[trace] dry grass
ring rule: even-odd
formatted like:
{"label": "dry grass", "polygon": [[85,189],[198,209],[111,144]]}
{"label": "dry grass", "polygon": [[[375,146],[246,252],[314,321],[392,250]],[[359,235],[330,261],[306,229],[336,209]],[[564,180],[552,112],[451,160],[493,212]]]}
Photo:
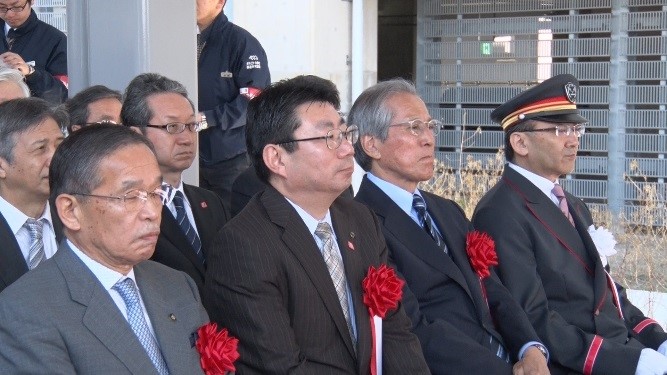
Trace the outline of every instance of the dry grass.
{"label": "dry grass", "polygon": [[[594,221],[597,226],[602,225],[610,229],[618,242],[616,246],[617,253],[609,258],[612,274],[618,283],[632,289],[667,292],[667,211],[665,198],[658,193],[657,184],[649,182],[643,177],[641,185],[626,177],[637,190],[637,210],[628,215],[622,213],[616,216],[605,210],[592,209]],[[459,165],[453,167],[437,160],[433,179],[421,184],[420,188],[453,200],[462,206],[466,214],[470,218],[478,201],[499,180],[504,163],[503,152],[499,151],[495,156],[490,156],[485,160],[474,160],[472,156],[463,159]],[[641,175],[640,171],[634,170],[633,173]],[[637,168],[634,162],[631,166]]]}

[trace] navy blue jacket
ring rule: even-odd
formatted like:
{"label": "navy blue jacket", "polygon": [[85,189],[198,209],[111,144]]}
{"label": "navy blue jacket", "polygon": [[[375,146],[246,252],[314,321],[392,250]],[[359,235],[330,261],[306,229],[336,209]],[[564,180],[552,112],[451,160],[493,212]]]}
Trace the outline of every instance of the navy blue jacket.
{"label": "navy blue jacket", "polygon": [[[24,24],[15,30],[17,34],[10,50],[6,38],[1,38],[0,49],[0,54],[10,51],[20,55],[26,63],[34,61],[35,72],[26,77],[26,82],[31,91],[31,95],[42,98],[54,103],[61,103],[67,99],[67,88],[60,79],[67,83],[67,46],[65,34],[54,27],[38,19],[35,11],[31,9],[31,14]],[[0,26],[3,31],[6,23],[0,19]]]}
{"label": "navy blue jacket", "polygon": [[202,43],[205,43],[198,62],[198,109],[206,115],[209,128],[200,133],[199,142],[200,160],[202,164],[207,166],[229,159],[246,152],[245,135],[246,112],[248,101],[262,89],[270,84],[270,76],[266,53],[256,38],[247,31],[235,25],[221,12],[209,27],[201,32]]}

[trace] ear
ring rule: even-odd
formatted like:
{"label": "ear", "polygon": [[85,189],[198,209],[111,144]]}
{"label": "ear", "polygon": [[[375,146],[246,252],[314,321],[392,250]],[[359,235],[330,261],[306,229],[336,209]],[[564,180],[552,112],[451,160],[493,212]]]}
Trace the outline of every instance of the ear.
{"label": "ear", "polygon": [[283,148],[277,145],[273,144],[269,144],[264,147],[263,152],[263,158],[264,162],[267,167],[273,174],[278,175],[284,177],[286,176],[286,167],[284,163],[284,158],[286,157],[287,153]]}
{"label": "ear", "polygon": [[0,178],[6,178],[7,174],[7,171],[10,165],[5,158],[1,157],[0,158]]}
{"label": "ear", "polygon": [[72,133],[80,129],[81,129],[82,126],[77,124],[73,124],[71,127],[72,131]]}
{"label": "ear", "polygon": [[515,132],[510,135],[510,144],[513,149],[515,154],[519,156],[526,156],[528,153],[528,147],[530,140],[525,133]]}
{"label": "ear", "polygon": [[370,135],[363,135],[359,141],[361,146],[364,151],[370,158],[375,159],[380,159],[381,155],[379,148],[378,148],[380,141],[376,138]]}
{"label": "ear", "polygon": [[140,128],[136,126],[130,126],[130,129],[136,132],[137,133],[145,136],[145,134],[143,134]]}
{"label": "ear", "polygon": [[82,225],[82,215],[80,203],[73,195],[65,194],[60,194],[55,200],[56,209],[59,217],[65,227],[72,231],[77,231],[81,229]]}

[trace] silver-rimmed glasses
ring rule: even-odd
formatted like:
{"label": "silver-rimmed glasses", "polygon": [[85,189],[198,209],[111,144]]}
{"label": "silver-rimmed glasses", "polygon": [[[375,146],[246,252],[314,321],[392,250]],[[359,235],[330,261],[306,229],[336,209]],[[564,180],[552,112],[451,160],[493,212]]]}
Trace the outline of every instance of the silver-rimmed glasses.
{"label": "silver-rimmed glasses", "polygon": [[318,140],[324,139],[328,148],[332,150],[339,148],[344,138],[352,144],[357,143],[359,136],[359,131],[357,125],[350,125],[344,130],[338,128],[332,129],[327,132],[325,136],[313,137],[309,138],[295,139],[286,140],[274,143],[277,145],[295,142]]}
{"label": "silver-rimmed glasses", "polygon": [[530,129],[519,131],[520,132],[554,132],[556,136],[562,136],[566,137],[573,134],[578,138],[585,134],[585,124],[561,124],[553,127],[548,128]]}
{"label": "silver-rimmed glasses", "polygon": [[418,137],[422,135],[427,128],[435,137],[436,137],[442,127],[442,123],[440,121],[433,119],[429,121],[425,122],[419,119],[415,119],[410,121],[389,125],[389,127],[399,126],[403,126],[413,135]]}
{"label": "silver-rimmed glasses", "polygon": [[187,127],[190,132],[197,132],[201,129],[201,124],[197,122],[187,123],[182,123],[174,122],[176,123],[171,123],[164,125],[158,125],[146,124],[147,127],[163,129],[164,130],[171,134],[178,134],[183,132]]}
{"label": "silver-rimmed glasses", "polygon": [[150,191],[135,189],[131,190],[121,196],[115,196],[101,195],[82,193],[68,193],[71,195],[77,195],[81,196],[115,200],[122,203],[127,211],[137,211],[145,206],[146,202],[150,202],[155,205],[161,205],[166,201],[167,197],[165,191],[164,192],[161,185]]}

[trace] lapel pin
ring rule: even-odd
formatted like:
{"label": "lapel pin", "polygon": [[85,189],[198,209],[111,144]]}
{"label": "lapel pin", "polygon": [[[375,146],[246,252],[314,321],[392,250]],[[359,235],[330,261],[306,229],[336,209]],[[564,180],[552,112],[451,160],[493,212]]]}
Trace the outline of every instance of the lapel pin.
{"label": "lapel pin", "polygon": [[347,244],[349,249],[351,250],[355,250],[354,245],[352,242],[353,241],[348,241],[348,243]]}
{"label": "lapel pin", "polygon": [[355,238],[355,233],[354,232],[350,232],[350,236],[351,238]]}
{"label": "lapel pin", "polygon": [[207,208],[207,203],[206,201],[202,201],[200,204],[201,207],[203,208]]}
{"label": "lapel pin", "polygon": [[172,313],[169,314],[169,318],[171,321],[175,321],[177,320],[175,315]]}

